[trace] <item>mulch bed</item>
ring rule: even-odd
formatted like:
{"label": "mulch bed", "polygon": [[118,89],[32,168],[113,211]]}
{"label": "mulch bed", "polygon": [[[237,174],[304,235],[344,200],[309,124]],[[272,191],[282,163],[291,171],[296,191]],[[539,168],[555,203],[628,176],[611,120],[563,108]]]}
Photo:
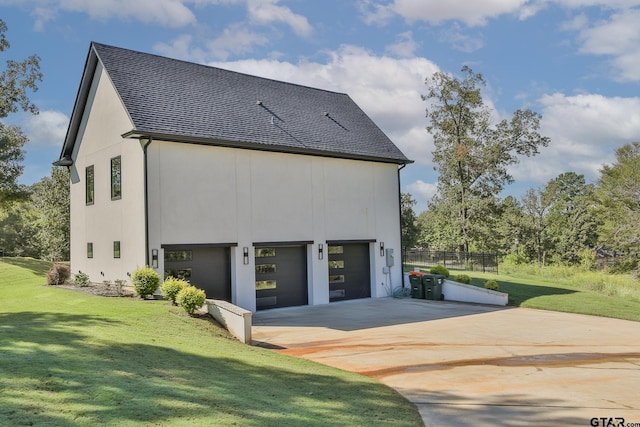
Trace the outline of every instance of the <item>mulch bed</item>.
{"label": "mulch bed", "polygon": [[82,292],[88,294],[109,297],[134,297],[135,293],[132,289],[125,287],[119,293],[115,284],[92,283],[88,286],[82,287],[70,284],[64,285],[55,285],[56,287],[61,288]]}

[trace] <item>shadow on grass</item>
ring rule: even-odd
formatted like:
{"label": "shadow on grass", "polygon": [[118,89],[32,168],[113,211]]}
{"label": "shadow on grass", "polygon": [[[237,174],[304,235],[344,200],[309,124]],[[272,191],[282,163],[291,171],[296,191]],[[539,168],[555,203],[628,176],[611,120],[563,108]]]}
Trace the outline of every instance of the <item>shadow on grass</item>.
{"label": "shadow on grass", "polygon": [[46,274],[52,266],[52,262],[30,258],[16,257],[2,257],[0,260],[5,263],[30,271],[35,274],[43,277],[43,283],[47,282],[46,281]]}
{"label": "shadow on grass", "polygon": [[301,372],[299,368],[286,369],[273,360],[274,355],[264,350],[241,346],[244,357],[234,358],[226,357],[230,352],[219,352],[212,346],[212,356],[204,356],[180,351],[170,348],[138,343],[124,344],[86,336],[103,324],[119,323],[92,316],[48,314],[25,312],[0,315],[0,425],[115,425],[130,424],[169,425],[177,423],[197,425],[330,425],[356,423],[361,418],[378,425],[404,426],[419,425],[420,421],[416,412],[403,413],[403,419],[398,419],[398,409],[404,401],[384,387],[374,386],[369,379],[354,377],[348,381],[322,372],[325,368],[311,368]]}

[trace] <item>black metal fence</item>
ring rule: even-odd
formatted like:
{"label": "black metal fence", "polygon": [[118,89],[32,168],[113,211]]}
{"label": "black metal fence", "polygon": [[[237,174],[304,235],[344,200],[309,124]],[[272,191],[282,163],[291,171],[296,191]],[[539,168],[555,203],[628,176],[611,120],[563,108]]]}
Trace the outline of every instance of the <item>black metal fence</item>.
{"label": "black metal fence", "polygon": [[452,252],[424,250],[409,250],[404,253],[403,263],[405,267],[413,268],[414,267],[431,267],[437,265],[442,265],[451,270],[465,270],[498,273],[498,256],[496,253],[482,252]]}

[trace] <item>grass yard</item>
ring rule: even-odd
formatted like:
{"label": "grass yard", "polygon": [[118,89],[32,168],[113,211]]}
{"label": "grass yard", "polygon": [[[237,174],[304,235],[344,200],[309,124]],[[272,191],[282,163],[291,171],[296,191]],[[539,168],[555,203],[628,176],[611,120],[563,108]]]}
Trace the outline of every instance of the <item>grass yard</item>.
{"label": "grass yard", "polygon": [[640,321],[640,282],[629,277],[611,275],[601,272],[579,272],[562,268],[557,269],[549,268],[544,274],[538,271],[530,272],[526,270],[518,271],[508,270],[502,267],[499,274],[470,271],[450,271],[452,278],[457,274],[468,274],[472,279],[472,285],[483,287],[488,278],[498,281],[499,291],[509,293],[509,305],[548,310]]}
{"label": "grass yard", "polygon": [[24,258],[1,258],[0,264],[0,425],[73,426],[96,425],[219,426],[309,426],[332,425],[355,426],[420,426],[422,422],[416,408],[393,390],[365,377],[239,343],[229,338],[217,324],[204,318],[191,318],[181,315],[181,310],[162,301],[145,301],[129,298],[106,298],[43,285],[50,263]]}

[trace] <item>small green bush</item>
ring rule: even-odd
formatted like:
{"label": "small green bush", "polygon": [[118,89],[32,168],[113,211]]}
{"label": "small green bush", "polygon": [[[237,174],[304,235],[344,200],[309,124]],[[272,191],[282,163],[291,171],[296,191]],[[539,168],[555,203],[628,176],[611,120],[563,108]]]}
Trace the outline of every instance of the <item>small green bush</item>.
{"label": "small green bush", "polygon": [[149,267],[141,268],[134,271],[131,277],[133,286],[136,293],[142,298],[152,294],[157,291],[160,283],[160,278],[159,274]]}
{"label": "small green bush", "polygon": [[460,274],[455,277],[455,281],[465,284],[470,284],[471,282],[471,277],[465,274]]}
{"label": "small green bush", "polygon": [[429,270],[431,274],[438,274],[443,275],[447,278],[449,278],[450,274],[449,270],[444,266],[442,265],[437,265],[435,266],[430,268],[430,270]]}
{"label": "small green bush", "polygon": [[174,306],[176,303],[176,298],[178,294],[181,290],[190,285],[187,281],[179,279],[172,277],[167,277],[160,287],[160,289],[164,296],[171,301]]}
{"label": "small green bush", "polygon": [[70,268],[68,265],[55,263],[47,273],[47,285],[62,285],[68,281],[71,275]]}
{"label": "small green bush", "polygon": [[85,287],[89,286],[90,282],[90,278],[89,278],[88,274],[84,273],[80,271],[80,272],[74,275],[74,282],[75,286],[84,287]]}
{"label": "small green bush", "polygon": [[176,298],[176,302],[190,315],[191,315],[205,303],[206,295],[204,291],[193,286],[189,285],[190,286],[185,287],[179,291]]}
{"label": "small green bush", "polygon": [[489,280],[487,280],[484,285],[484,288],[495,291],[498,291],[499,287],[497,282],[495,280],[491,279]]}

